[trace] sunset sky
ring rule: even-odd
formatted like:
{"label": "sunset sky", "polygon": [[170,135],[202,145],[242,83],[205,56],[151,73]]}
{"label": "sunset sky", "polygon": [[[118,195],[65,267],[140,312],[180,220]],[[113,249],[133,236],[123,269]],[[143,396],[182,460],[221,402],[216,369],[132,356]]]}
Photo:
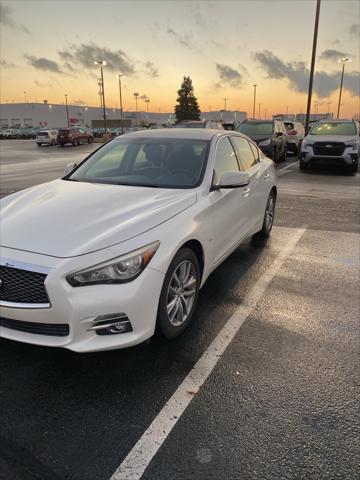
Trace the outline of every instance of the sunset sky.
{"label": "sunset sky", "polygon": [[[176,101],[176,93],[185,74],[191,76],[202,111],[214,110],[225,107],[223,98],[227,98],[227,108],[252,112],[253,83],[261,84],[258,90],[257,104],[261,102],[261,112],[267,111],[267,116],[287,111],[293,113],[305,112],[315,13],[315,0],[192,1],[188,0],[136,1],[13,0],[1,2],[1,103],[47,100],[51,103],[64,103],[64,94],[68,93],[69,103],[99,106],[96,59],[107,60],[104,72],[106,102],[109,107],[117,107],[119,103],[117,73],[123,73],[123,96],[124,110],[135,110],[133,92],[150,98],[149,110],[172,112]],[[343,56],[351,56],[352,62],[346,65],[342,106],[342,116],[350,117],[359,111],[359,33],[360,1],[323,0],[321,6],[315,80],[313,100],[318,100],[318,112],[323,112],[336,110],[341,67],[337,60]],[[140,99],[138,109],[145,109],[145,103]]]}

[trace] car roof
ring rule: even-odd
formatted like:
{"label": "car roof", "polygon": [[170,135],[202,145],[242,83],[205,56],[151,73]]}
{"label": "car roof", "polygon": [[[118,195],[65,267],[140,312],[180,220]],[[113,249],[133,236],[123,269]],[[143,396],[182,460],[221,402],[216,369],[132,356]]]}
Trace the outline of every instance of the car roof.
{"label": "car roof", "polygon": [[229,131],[223,130],[213,129],[209,129],[187,128],[188,129],[174,127],[176,128],[167,128],[156,130],[145,130],[130,132],[125,134],[117,138],[119,139],[125,136],[127,137],[150,138],[177,138],[199,140],[210,140],[216,135],[220,136],[224,136],[229,135]]}

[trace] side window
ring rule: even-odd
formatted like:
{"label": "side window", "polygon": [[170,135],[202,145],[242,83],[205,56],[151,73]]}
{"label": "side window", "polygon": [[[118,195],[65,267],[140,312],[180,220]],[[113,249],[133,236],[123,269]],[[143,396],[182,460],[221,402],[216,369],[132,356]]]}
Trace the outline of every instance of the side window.
{"label": "side window", "polygon": [[225,172],[232,171],[239,171],[239,168],[235,153],[235,152],[228,137],[224,137],[219,140],[217,145],[215,159],[215,166],[214,170],[215,174],[214,179],[215,183],[219,182],[222,176]]}
{"label": "side window", "polygon": [[245,171],[251,168],[258,161],[256,161],[252,150],[248,141],[244,138],[236,136],[233,136],[232,139],[236,149],[240,163],[241,171]]}
{"label": "side window", "polygon": [[253,153],[255,159],[255,163],[258,163],[260,160],[259,151],[257,147],[254,143],[250,142],[249,143],[250,147]]}

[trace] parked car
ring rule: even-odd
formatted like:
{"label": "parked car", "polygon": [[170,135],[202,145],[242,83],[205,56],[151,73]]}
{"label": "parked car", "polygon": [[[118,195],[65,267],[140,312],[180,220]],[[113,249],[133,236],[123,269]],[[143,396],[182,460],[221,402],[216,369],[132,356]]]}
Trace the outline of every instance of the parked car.
{"label": "parked car", "polygon": [[266,156],[272,158],[275,163],[286,159],[288,139],[287,141],[286,129],[283,123],[277,120],[270,121],[262,120],[246,120],[237,127],[237,131],[238,131],[246,135],[256,143]]}
{"label": "parked car", "polygon": [[359,128],[355,120],[338,120],[320,120],[312,127],[309,133],[304,139],[301,146],[300,169],[304,170],[312,165],[344,165],[354,174],[358,171],[360,149]]}
{"label": "parked car", "polygon": [[222,130],[224,129],[221,123],[211,120],[198,121],[196,120],[184,120],[174,125],[174,128],[201,128],[214,129],[218,129]]}
{"label": "parked car", "polygon": [[92,132],[89,131],[82,128],[73,127],[71,128],[60,129],[57,138],[57,142],[62,146],[69,144],[76,146],[80,145],[82,143],[92,143],[94,138]]}
{"label": "parked car", "polygon": [[[270,235],[274,216],[276,197],[276,174],[273,162],[262,154],[255,144],[239,133],[204,129],[161,129],[136,132],[120,136],[99,148],[62,178],[15,193],[0,200],[2,235],[0,275],[3,281],[0,296],[2,311],[0,319],[0,336],[33,344],[61,347],[80,352],[106,350],[134,345],[144,341],[153,335],[156,327],[166,338],[174,338],[186,328],[194,314],[200,289],[212,271],[231,254],[243,240],[254,235],[266,238]],[[24,223],[28,228],[24,236]]]}
{"label": "parked car", "polygon": [[42,130],[37,133],[36,138],[36,143],[39,147],[43,145],[50,145],[54,146],[57,142],[58,130]]}
{"label": "parked car", "polygon": [[305,135],[305,129],[301,122],[286,120],[283,122],[287,132],[288,150],[296,155],[300,155],[301,148],[301,144]]}

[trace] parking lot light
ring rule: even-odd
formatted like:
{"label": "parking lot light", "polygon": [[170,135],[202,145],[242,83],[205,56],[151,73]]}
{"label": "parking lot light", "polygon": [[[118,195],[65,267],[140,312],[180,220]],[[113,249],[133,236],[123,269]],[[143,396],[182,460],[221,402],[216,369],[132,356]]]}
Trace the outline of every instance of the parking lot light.
{"label": "parking lot light", "polygon": [[67,99],[68,95],[67,94],[63,95],[65,96],[65,104],[66,108],[67,124],[68,129],[69,127],[69,117],[68,104]]}
{"label": "parking lot light", "polygon": [[120,104],[119,102],[120,110],[121,126],[122,132],[123,134],[123,126],[122,122],[123,112],[122,97],[122,93],[121,78],[126,76],[123,74],[118,74],[117,76],[119,84],[119,98]]}
{"label": "parking lot light", "polygon": [[106,66],[106,61],[102,61],[98,60],[93,62],[95,63],[93,64],[100,66],[101,76],[102,96],[103,111],[104,129],[104,133],[106,136],[107,132],[106,115],[105,97],[104,90],[104,84],[103,67]]}
{"label": "parking lot light", "polygon": [[256,97],[256,88],[260,86],[260,84],[253,84],[254,90],[253,108],[253,119],[255,119],[255,113]]}
{"label": "parking lot light", "polygon": [[341,102],[342,90],[344,73],[345,65],[347,62],[351,62],[351,59],[349,58],[343,58],[339,60],[338,59],[338,63],[342,63],[342,69],[340,87],[339,93],[338,108],[337,113],[337,117],[339,120]]}

